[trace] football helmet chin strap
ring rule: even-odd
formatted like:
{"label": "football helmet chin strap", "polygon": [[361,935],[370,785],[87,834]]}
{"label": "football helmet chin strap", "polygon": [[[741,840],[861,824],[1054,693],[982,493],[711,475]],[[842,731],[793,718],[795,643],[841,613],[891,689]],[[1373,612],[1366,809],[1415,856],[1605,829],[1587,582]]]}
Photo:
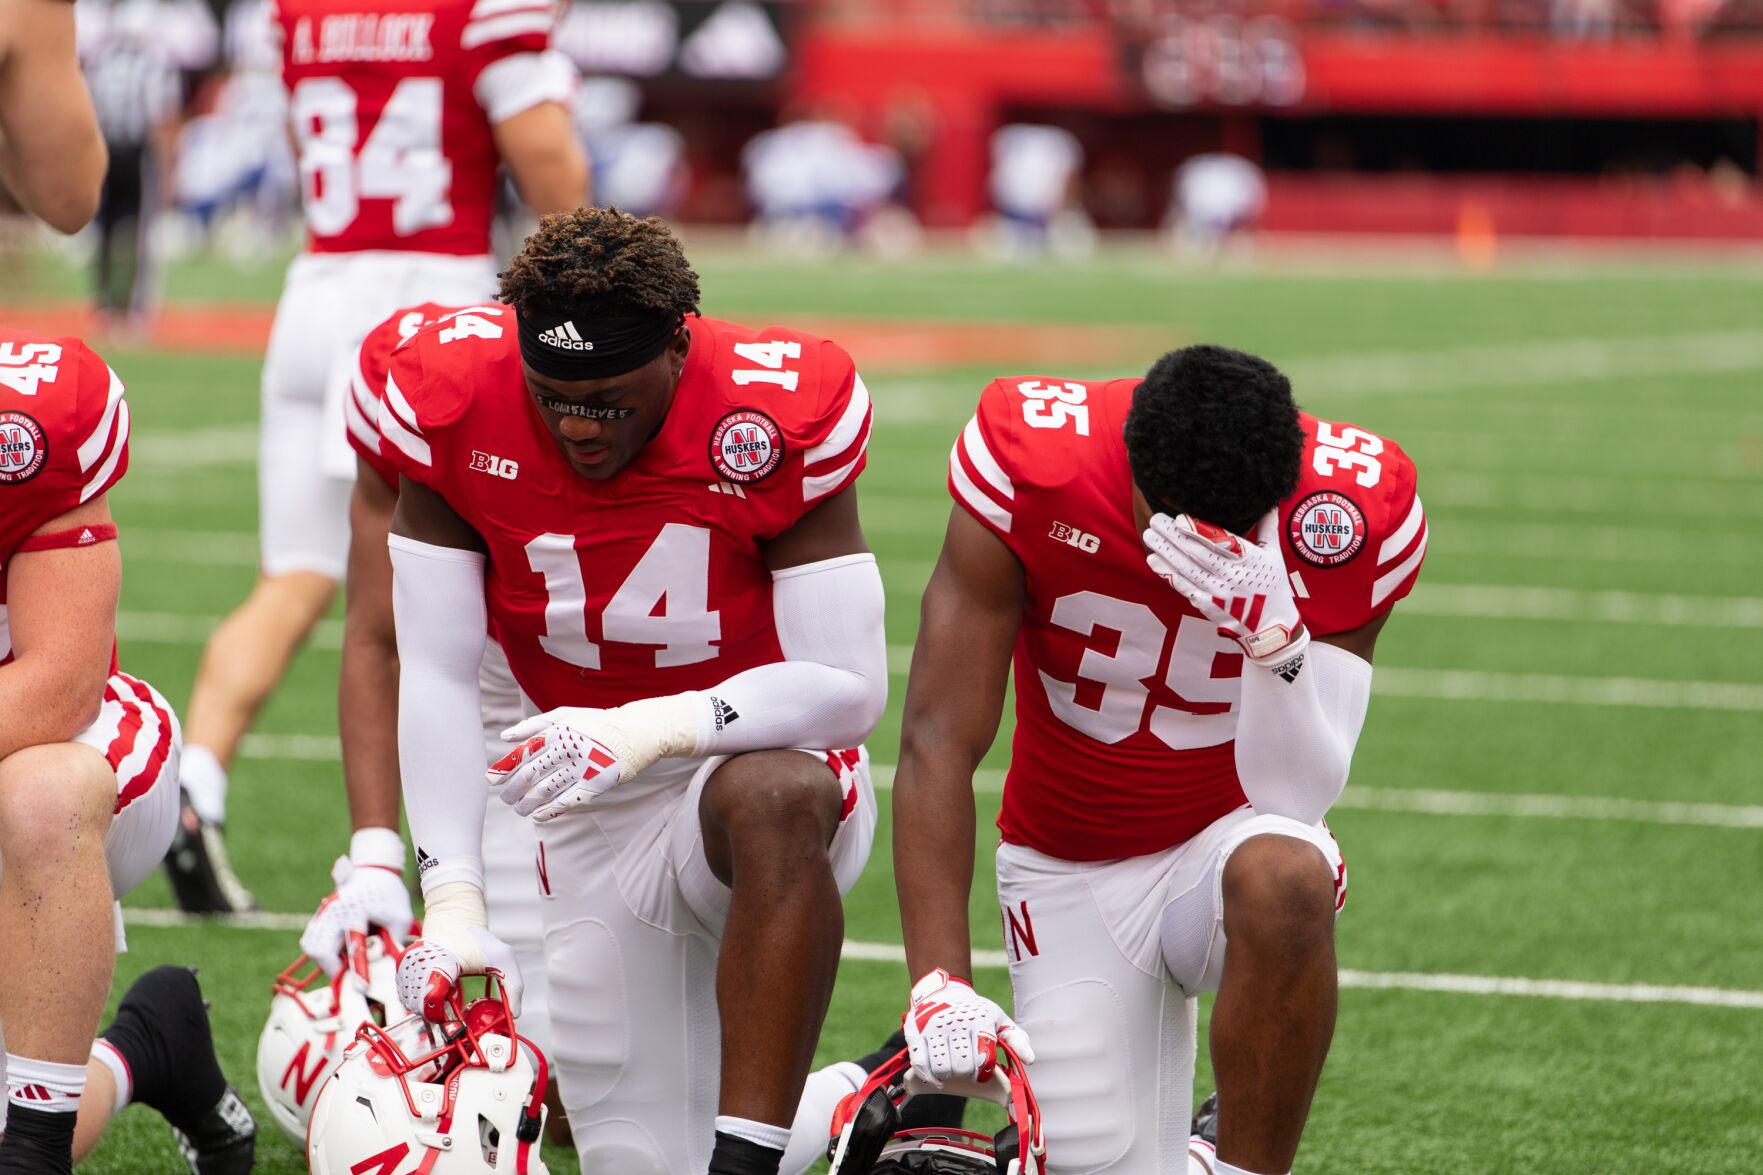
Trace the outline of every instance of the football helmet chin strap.
{"label": "football helmet chin strap", "polygon": [[[941,1090],[922,1082],[912,1072],[909,1053],[904,1049],[875,1070],[862,1088],[844,1098],[833,1118],[828,1153],[831,1175],[1039,1175],[1046,1171],[1046,1150],[1039,1109],[1022,1060],[1007,1042],[998,1040],[996,1065],[987,1081],[948,1081]],[[989,1101],[1007,1108],[1011,1122],[993,1138],[964,1130],[940,1128],[901,1130],[900,1105],[909,1096],[921,1093],[946,1093]]]}

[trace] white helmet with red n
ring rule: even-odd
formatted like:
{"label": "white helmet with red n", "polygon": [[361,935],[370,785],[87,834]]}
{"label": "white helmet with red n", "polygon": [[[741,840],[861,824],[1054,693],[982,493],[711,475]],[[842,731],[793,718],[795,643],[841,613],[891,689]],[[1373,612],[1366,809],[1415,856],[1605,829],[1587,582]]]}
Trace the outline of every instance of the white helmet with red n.
{"label": "white helmet with red n", "polygon": [[314,1108],[306,1147],[312,1175],[402,1175],[406,1170],[441,1175],[548,1175],[538,1148],[544,1122],[548,1066],[542,1051],[516,1034],[513,1018],[500,989],[462,1008],[457,992],[451,998],[451,1018],[435,1028],[439,1045],[411,1052],[399,1043],[399,1025],[387,1030],[372,1024],[363,1025],[333,1077],[321,1091]]}
{"label": "white helmet with red n", "polygon": [[[1007,1043],[997,1041],[996,1067],[985,1081],[936,1088],[920,1083],[911,1071],[908,1052],[903,1050],[876,1070],[862,1088],[844,1098],[833,1118],[828,1153],[831,1175],[1044,1175],[1046,1168],[1045,1144],[1038,1106],[1023,1064]],[[946,1093],[992,1101],[1008,1109],[1011,1122],[993,1138],[969,1131],[949,1128],[900,1129],[900,1106],[909,1094]]]}
{"label": "white helmet with red n", "polygon": [[396,992],[396,970],[404,948],[387,932],[380,930],[368,935],[350,935],[347,965],[334,979],[327,980],[318,965],[302,955],[279,975],[274,983],[269,1017],[257,1045],[257,1072],[260,1091],[278,1127],[295,1145],[304,1145],[311,1112],[320,1090],[341,1061],[345,1050],[363,1023],[392,1024],[405,1018]]}

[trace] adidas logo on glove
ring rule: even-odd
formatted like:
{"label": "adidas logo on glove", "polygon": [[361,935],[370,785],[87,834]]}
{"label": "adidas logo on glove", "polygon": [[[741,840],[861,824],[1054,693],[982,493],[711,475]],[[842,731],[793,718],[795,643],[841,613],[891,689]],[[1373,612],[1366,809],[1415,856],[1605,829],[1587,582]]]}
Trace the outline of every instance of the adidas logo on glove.
{"label": "adidas logo on glove", "polygon": [[567,321],[541,333],[540,340],[548,345],[562,350],[583,351],[591,351],[595,348],[592,341],[582,339],[572,321]]}

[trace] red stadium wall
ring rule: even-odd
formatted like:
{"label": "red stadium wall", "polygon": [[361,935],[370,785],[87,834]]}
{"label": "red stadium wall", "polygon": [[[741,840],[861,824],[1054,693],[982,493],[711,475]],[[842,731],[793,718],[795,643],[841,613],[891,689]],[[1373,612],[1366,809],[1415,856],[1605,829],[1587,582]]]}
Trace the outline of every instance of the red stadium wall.
{"label": "red stadium wall", "polygon": [[[1141,75],[1138,48],[1099,23],[1054,31],[977,31],[970,26],[810,28],[800,43],[791,91],[796,99],[841,108],[874,134],[901,108],[928,112],[917,202],[928,224],[961,225],[984,212],[988,137],[1010,108],[1059,108],[1109,114],[1229,112],[1238,126],[1279,114],[1407,114],[1564,117],[1757,117],[1763,114],[1763,39],[1704,42],[1659,38],[1597,44],[1472,32],[1443,37],[1307,28],[1294,35],[1302,66],[1302,88],[1278,106],[1227,106],[1211,100],[1172,110],[1153,101]],[[1427,232],[1453,231],[1468,207],[1501,231],[1599,236],[1758,237],[1762,228],[1755,190],[1722,197],[1706,184],[1579,179],[1410,179],[1373,176],[1313,176],[1276,173],[1267,227],[1277,230]],[[1253,151],[1253,134],[1231,149]]]}

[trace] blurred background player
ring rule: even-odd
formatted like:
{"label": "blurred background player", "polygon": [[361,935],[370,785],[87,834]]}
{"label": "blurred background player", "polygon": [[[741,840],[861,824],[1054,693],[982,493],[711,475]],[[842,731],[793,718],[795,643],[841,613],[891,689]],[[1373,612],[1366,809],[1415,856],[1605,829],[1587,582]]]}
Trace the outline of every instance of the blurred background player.
{"label": "blurred background player", "polygon": [[994,131],[990,143],[991,168],[986,185],[996,214],[980,235],[991,251],[1004,258],[1022,260],[1051,254],[1066,257],[1083,256],[1095,247],[1095,228],[1083,210],[1081,184],[1084,150],[1076,135],[1060,127],[1034,124],[1007,124]]}
{"label": "blurred background player", "polygon": [[[190,23],[169,20],[173,9],[154,0],[126,0],[117,4],[80,5],[80,51],[109,158],[98,215],[94,267],[95,295],[100,328],[109,333],[132,335],[143,332],[153,296],[152,227],[173,177],[183,95],[180,61],[206,59],[210,44],[180,46],[175,34]],[[197,25],[195,38],[213,42],[213,20],[199,4],[196,10],[208,19],[209,36]]]}
{"label": "blurred background player", "polygon": [[[119,900],[150,874],[170,842],[176,822],[179,733],[176,717],[158,691],[117,667],[115,625],[122,569],[107,494],[128,467],[129,412],[120,378],[83,342],[4,329],[0,331],[0,707],[0,942],[0,1031],[5,1035],[6,1114],[0,1148],[0,1172],[42,1175],[70,1171],[74,1155],[91,1149],[112,1113],[133,1097],[158,1107],[184,1139],[214,1160],[204,1172],[248,1171],[254,1131],[249,1114],[220,1078],[195,981],[142,990],[119,1011],[111,1045],[94,1049],[93,1037],[123,940]],[[94,1094],[75,1122],[90,1080]],[[141,1066],[132,1084],[127,1071],[138,1058]]]}
{"label": "blurred background player", "polygon": [[264,364],[260,462],[260,578],[247,600],[217,627],[204,651],[188,709],[189,741],[182,778],[187,801],[167,867],[180,906],[196,913],[251,909],[254,901],[230,869],[220,832],[226,813],[227,771],[242,735],[333,596],[347,558],[347,507],[355,466],[342,423],[349,368],[361,337],[395,308],[417,302],[467,303],[494,293],[495,268],[488,245],[498,162],[505,163],[525,203],[539,211],[576,207],[587,198],[587,167],[570,128],[568,106],[575,79],[569,63],[548,49],[553,13],[547,0],[446,0],[425,11],[341,12],[316,0],[291,0],[276,7],[309,236],[307,251],[291,263]]}
{"label": "blurred background player", "polygon": [[86,226],[97,210],[108,157],[88,92],[81,78],[77,54],[74,5],[63,0],[0,0],[0,182],[18,206],[63,233],[73,233]]}
{"label": "blurred background player", "polygon": [[1265,209],[1267,197],[1266,179],[1260,168],[1246,158],[1225,152],[1206,152],[1187,159],[1176,170],[1165,228],[1175,245],[1207,257],[1216,256],[1237,236],[1251,230]]}
{"label": "blurred background player", "polygon": [[[930,1081],[969,1078],[991,1065],[984,1041],[1004,1037],[1030,1055],[1054,1171],[1170,1172],[1190,1128],[1196,996],[1217,992],[1209,1030],[1218,1091],[1216,1157],[1203,1145],[1192,1169],[1231,1175],[1289,1173],[1333,1033],[1336,1008],[1335,920],[1346,896],[1346,866],[1322,818],[1343,789],[1370,698],[1373,646],[1392,608],[1413,589],[1428,537],[1411,461],[1383,437],[1300,413],[1287,378],[1265,360],[1213,345],[1165,354],[1142,380],[1003,379],[990,384],[952,452],[948,486],[957,503],[924,604],[905,708],[895,793],[896,873],[912,989],[905,1027],[915,1069]],[[974,841],[972,774],[996,733],[1015,650],[1017,724],[1002,804],[996,870],[1016,1020],[974,989],[968,919]]]}

